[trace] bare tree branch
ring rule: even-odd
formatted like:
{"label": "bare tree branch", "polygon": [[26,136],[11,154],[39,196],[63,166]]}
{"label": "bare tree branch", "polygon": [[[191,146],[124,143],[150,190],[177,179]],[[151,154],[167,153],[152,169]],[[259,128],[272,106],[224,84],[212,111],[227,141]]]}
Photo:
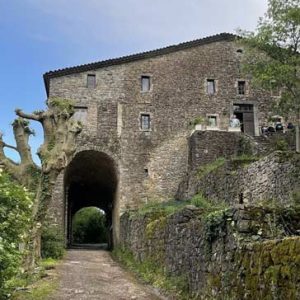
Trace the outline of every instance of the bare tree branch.
{"label": "bare tree branch", "polygon": [[21,118],[17,118],[13,123],[13,130],[16,142],[17,147],[16,147],[21,159],[21,164],[26,165],[35,165],[33,161],[31,153],[31,149],[29,145],[29,137],[32,133],[32,131],[29,127],[29,122]]}
{"label": "bare tree branch", "polygon": [[24,113],[21,109],[16,109],[15,111],[16,115],[22,118],[28,119],[30,120],[41,121],[43,116],[42,112],[38,114],[33,113],[31,114]]}
{"label": "bare tree branch", "polygon": [[10,145],[4,142],[3,143],[3,147],[4,147],[14,150],[18,152],[18,151],[17,147]]}

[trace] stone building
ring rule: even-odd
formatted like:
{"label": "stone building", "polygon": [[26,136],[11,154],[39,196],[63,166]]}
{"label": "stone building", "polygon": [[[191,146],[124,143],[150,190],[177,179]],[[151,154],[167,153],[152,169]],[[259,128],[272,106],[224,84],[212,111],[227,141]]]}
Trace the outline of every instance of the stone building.
{"label": "stone building", "polygon": [[228,131],[230,117],[235,114],[242,124],[243,131],[250,135],[259,135],[261,126],[267,119],[274,97],[269,93],[251,87],[250,77],[245,77],[241,72],[241,61],[243,50],[232,34],[223,33],[217,35],[156,50],[109,60],[47,72],[44,76],[46,90],[49,97],[72,99],[75,104],[75,118],[82,121],[84,129],[78,139],[78,147],[73,159],[64,172],[59,176],[49,213],[54,222],[63,226],[70,242],[71,217],[79,209],[86,206],[97,206],[104,210],[113,224],[114,238],[116,242],[119,234],[119,216],[124,210],[151,201],[160,201],[172,199],[177,191],[179,184],[186,174],[188,161],[188,138],[191,133],[191,124],[200,119],[205,130]]}

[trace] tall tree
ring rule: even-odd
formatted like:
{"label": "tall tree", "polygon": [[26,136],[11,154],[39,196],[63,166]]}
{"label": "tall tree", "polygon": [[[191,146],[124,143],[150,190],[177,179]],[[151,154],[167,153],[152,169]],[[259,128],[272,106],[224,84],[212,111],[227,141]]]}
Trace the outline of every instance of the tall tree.
{"label": "tall tree", "polygon": [[299,51],[300,45],[300,0],[268,0],[268,9],[265,15],[259,20],[256,32],[239,32],[243,37],[242,42],[248,46],[249,51],[244,64],[244,70],[248,73],[252,74],[254,82],[266,89],[271,90],[277,89],[281,91],[280,96],[274,108],[281,114],[290,119],[297,118],[296,137],[297,151],[300,152],[299,137],[300,113],[300,55]]}
{"label": "tall tree", "polygon": [[[33,254],[27,258],[27,269],[33,268],[36,256],[40,256],[40,241],[41,227],[45,220],[48,205],[51,199],[56,179],[60,172],[66,167],[75,151],[75,140],[81,129],[81,124],[71,118],[74,113],[72,102],[68,100],[54,98],[47,100],[48,109],[44,111],[37,111],[30,114],[24,113],[21,109],[16,109],[17,118],[13,123],[13,130],[16,143],[16,146],[9,145],[4,142],[2,134],[0,134],[0,163],[12,177],[20,183],[35,191],[36,196],[33,213],[35,222],[35,226],[31,231],[31,240],[29,252]],[[41,167],[34,163],[29,143],[29,138],[33,133],[29,126],[29,121],[34,121],[39,122],[42,126],[44,134],[44,140],[38,151],[38,154],[41,161]],[[4,154],[4,148],[10,148],[18,152],[20,157],[20,162],[16,163]]]}

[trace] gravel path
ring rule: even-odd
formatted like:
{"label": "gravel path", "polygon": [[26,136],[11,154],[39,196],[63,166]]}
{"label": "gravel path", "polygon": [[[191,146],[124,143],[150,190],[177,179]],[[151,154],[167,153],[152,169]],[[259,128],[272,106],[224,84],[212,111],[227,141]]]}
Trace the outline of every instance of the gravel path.
{"label": "gravel path", "polygon": [[140,285],[129,273],[125,271],[111,258],[110,253],[104,250],[93,250],[74,249],[69,250],[62,264],[57,269],[60,280],[60,285],[58,291],[49,300],[66,300],[70,299],[75,300],[97,299],[114,300],[128,300],[132,299],[141,300],[152,300],[163,299],[154,294],[153,290],[146,286]]}

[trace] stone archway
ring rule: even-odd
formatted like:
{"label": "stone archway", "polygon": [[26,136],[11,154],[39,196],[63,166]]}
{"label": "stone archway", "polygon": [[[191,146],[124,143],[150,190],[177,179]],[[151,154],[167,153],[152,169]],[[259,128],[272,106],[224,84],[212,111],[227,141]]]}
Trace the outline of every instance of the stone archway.
{"label": "stone archway", "polygon": [[100,208],[105,212],[107,221],[107,227],[110,233],[109,244],[110,248],[112,247],[113,243],[116,239],[116,231],[118,227],[119,220],[118,207],[118,173],[115,161],[105,153],[93,150],[84,150],[76,154],[66,169],[64,178],[65,200],[65,204],[66,212],[65,217],[67,245],[72,245],[72,219],[77,211],[85,207],[94,206]]}

